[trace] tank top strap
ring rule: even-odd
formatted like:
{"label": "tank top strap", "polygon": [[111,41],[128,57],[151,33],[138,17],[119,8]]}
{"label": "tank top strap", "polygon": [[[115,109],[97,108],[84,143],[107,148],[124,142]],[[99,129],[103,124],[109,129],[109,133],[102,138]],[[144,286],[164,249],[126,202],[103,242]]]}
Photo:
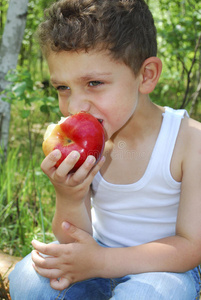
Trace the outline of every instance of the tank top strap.
{"label": "tank top strap", "polygon": [[164,137],[166,141],[164,144],[163,154],[162,152],[163,157],[162,161],[163,165],[164,175],[167,179],[173,180],[170,172],[170,165],[174,149],[178,135],[180,128],[181,122],[185,115],[186,116],[190,117],[189,116],[186,110],[182,109],[175,110],[171,108],[167,107],[165,107],[165,113],[163,114],[164,120],[163,119],[165,130],[166,128],[166,136]]}

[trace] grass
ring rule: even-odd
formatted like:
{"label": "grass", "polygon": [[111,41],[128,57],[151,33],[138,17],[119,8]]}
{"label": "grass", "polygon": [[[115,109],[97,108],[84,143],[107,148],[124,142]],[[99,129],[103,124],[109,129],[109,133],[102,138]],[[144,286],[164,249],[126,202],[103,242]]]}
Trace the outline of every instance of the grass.
{"label": "grass", "polygon": [[[23,257],[32,250],[31,243],[33,238],[46,242],[52,241],[54,237],[51,230],[51,221],[53,216],[55,200],[53,187],[48,178],[40,169],[40,164],[44,157],[41,146],[44,132],[44,128],[46,128],[48,120],[44,118],[44,114],[40,113],[38,109],[33,109],[32,115],[27,119],[22,119],[18,113],[19,107],[15,107],[12,111],[9,146],[7,154],[7,159],[2,161],[0,168],[0,234],[2,238],[0,240],[0,249],[9,254]],[[3,152],[0,148],[0,158]],[[23,104],[19,103],[19,106]]]}
{"label": "grass", "polygon": [[[0,178],[0,183],[1,187],[0,194],[0,215],[1,221],[0,234],[2,238],[0,242],[0,248],[8,253],[20,256],[25,256],[31,249],[30,243],[33,238],[39,238],[46,242],[46,231],[51,233],[51,221],[53,209],[53,200],[51,194],[53,195],[53,189],[49,181],[39,168],[38,159],[35,154],[34,156],[28,160],[24,160],[19,148],[9,150],[7,161],[1,165]],[[44,205],[49,208],[46,208],[43,213],[41,200],[42,196],[44,199]]]}
{"label": "grass", "polygon": [[11,298],[9,292],[9,285],[8,281],[4,280],[4,279],[1,275],[0,273],[0,299],[3,300],[11,300]]}

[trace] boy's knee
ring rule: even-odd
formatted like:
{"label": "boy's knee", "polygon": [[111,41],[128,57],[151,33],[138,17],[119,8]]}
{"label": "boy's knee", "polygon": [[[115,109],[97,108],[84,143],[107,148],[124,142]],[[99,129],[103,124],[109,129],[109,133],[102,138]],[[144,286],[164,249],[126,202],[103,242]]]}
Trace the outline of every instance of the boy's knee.
{"label": "boy's knee", "polygon": [[[36,290],[36,285],[38,289],[37,278],[37,276],[35,271],[32,265],[31,255],[30,254],[27,256],[19,262],[17,263],[14,269],[9,275],[8,280],[9,278],[9,284],[11,299],[14,300],[22,299],[27,299],[29,292],[31,296],[31,293]],[[22,298],[25,296],[25,292],[27,294],[26,298]]]}
{"label": "boy's knee", "polygon": [[125,282],[120,284],[115,288],[112,299],[117,300],[144,300],[148,299],[153,300],[176,300],[187,300],[196,298],[196,290],[195,285],[188,273],[181,274],[183,273],[145,273],[147,274],[131,275],[130,278]]}

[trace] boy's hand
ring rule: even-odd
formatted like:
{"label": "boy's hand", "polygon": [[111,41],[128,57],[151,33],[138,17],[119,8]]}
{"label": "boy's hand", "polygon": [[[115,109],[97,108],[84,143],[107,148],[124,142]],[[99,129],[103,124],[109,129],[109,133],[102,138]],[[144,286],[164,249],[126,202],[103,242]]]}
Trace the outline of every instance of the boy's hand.
{"label": "boy's hand", "polygon": [[[66,234],[70,236],[75,239],[76,243],[64,244],[46,244],[33,240],[32,245],[36,249],[32,251],[33,268],[42,276],[45,277],[50,278],[50,283],[51,287],[57,290],[62,290],[66,288],[71,284],[75,282],[80,281],[99,276],[99,273],[101,269],[101,258],[103,247],[99,246],[91,236],[87,233],[66,222],[63,222],[62,227]],[[44,257],[39,253],[47,255],[50,257]]]}
{"label": "boy's hand", "polygon": [[88,156],[86,160],[80,168],[74,173],[69,173],[80,157],[79,152],[75,151],[72,151],[60,165],[57,169],[55,166],[56,162],[58,161],[61,155],[60,150],[54,150],[44,159],[41,165],[43,172],[47,175],[54,186],[57,196],[64,199],[68,198],[69,202],[70,200],[74,201],[74,196],[78,199],[83,199],[87,193],[90,185],[93,179],[96,174],[100,169],[104,161],[104,157],[95,165],[96,160],[94,156]]}

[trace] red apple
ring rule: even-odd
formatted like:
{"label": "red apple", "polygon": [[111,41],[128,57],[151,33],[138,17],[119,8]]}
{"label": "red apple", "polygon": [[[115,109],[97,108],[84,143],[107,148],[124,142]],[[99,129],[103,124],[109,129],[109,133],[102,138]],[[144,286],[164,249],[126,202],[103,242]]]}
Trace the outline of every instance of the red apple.
{"label": "red apple", "polygon": [[58,162],[56,163],[56,167],[58,167],[64,159],[68,156],[71,151],[75,150],[80,153],[80,158],[71,171],[71,172],[75,172],[83,163],[86,159],[88,155],[93,155],[98,162],[103,152],[105,144],[105,134],[104,129],[101,123],[95,117],[88,113],[81,112],[63,119],[57,124],[53,124],[49,125],[46,131],[42,147],[43,151],[46,156],[55,149],[59,149],[62,155]]}

